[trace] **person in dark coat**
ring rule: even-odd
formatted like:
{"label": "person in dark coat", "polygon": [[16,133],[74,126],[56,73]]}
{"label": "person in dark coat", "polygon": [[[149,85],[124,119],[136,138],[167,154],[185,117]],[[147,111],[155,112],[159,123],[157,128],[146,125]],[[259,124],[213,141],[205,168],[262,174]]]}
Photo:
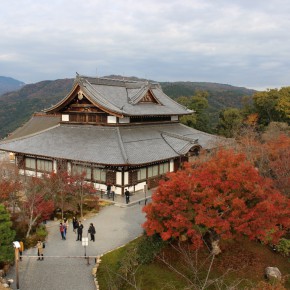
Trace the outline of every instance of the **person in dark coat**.
{"label": "person in dark coat", "polygon": [[83,226],[80,220],[78,226],[77,230],[77,234],[78,234],[76,242],[77,241],[82,241]]}
{"label": "person in dark coat", "polygon": [[126,203],[127,205],[130,201],[130,193],[127,188],[126,190],[125,188],[125,193]]}
{"label": "person in dark coat", "polygon": [[76,230],[78,226],[78,222],[76,218],[77,217],[73,217],[72,222],[73,228],[73,232],[76,233]]}
{"label": "person in dark coat", "polygon": [[91,239],[91,241],[95,242],[95,235],[96,231],[94,226],[93,223],[90,223],[90,226],[88,230],[88,233],[90,233]]}
{"label": "person in dark coat", "polygon": [[108,184],[107,187],[107,193],[108,199],[110,199],[111,193],[111,184]]}

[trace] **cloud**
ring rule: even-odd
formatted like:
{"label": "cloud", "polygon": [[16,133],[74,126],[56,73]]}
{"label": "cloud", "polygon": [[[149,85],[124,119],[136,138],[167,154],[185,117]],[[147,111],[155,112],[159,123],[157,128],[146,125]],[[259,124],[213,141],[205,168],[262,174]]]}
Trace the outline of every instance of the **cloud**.
{"label": "cloud", "polygon": [[1,40],[0,53],[0,74],[14,77],[26,82],[34,82],[46,79],[73,77],[76,71],[82,74],[95,75],[97,70],[99,75],[114,74],[124,74],[150,78],[159,81],[166,80],[170,81],[177,80],[206,81],[219,82],[250,87],[277,87],[287,84],[289,77],[288,64],[290,57],[290,45],[288,28],[290,24],[289,14],[290,10],[290,3],[284,0],[270,1],[257,1],[239,0],[232,1],[218,0],[171,0],[147,1],[119,0],[89,0],[85,1],[75,0],[50,1],[18,0],[2,2],[0,24]]}

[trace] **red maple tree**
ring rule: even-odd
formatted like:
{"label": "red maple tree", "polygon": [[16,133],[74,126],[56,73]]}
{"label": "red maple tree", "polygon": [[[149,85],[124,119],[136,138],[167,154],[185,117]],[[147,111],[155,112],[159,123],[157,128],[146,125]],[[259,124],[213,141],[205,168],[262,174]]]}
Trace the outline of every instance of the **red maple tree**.
{"label": "red maple tree", "polygon": [[270,242],[275,243],[285,232],[290,225],[290,200],[272,187],[272,180],[260,176],[258,171],[246,158],[244,154],[238,154],[231,150],[221,150],[205,162],[199,160],[192,164],[187,164],[184,169],[177,172],[168,174],[168,181],[161,181],[157,191],[153,194],[151,203],[143,208],[147,218],[143,226],[149,236],[156,233],[160,234],[163,240],[186,237],[191,240],[196,247],[202,245],[202,235],[207,229],[212,229],[224,239],[232,238],[238,235],[244,235],[252,239],[258,239],[266,243]]}
{"label": "red maple tree", "polygon": [[273,138],[261,144],[260,149],[257,155],[257,160],[261,165],[261,173],[265,176],[270,177],[273,179],[275,187],[283,193],[290,197],[290,166],[289,168],[290,160],[290,138],[284,134],[280,134],[277,138]]}
{"label": "red maple tree", "polygon": [[44,181],[41,178],[32,177],[27,179],[23,186],[24,189],[21,204],[21,212],[22,216],[28,227],[26,235],[27,237],[29,236],[33,226],[40,222],[49,218],[52,213],[54,209],[54,203],[47,194]]}

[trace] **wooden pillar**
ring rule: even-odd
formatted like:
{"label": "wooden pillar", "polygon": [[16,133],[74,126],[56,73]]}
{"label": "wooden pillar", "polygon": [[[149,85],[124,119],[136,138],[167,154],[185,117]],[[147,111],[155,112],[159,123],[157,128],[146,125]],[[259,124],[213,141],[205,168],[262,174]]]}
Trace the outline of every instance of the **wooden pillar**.
{"label": "wooden pillar", "polygon": [[122,174],[121,189],[121,194],[124,195],[124,179],[125,181],[124,172],[124,167],[122,167]]}

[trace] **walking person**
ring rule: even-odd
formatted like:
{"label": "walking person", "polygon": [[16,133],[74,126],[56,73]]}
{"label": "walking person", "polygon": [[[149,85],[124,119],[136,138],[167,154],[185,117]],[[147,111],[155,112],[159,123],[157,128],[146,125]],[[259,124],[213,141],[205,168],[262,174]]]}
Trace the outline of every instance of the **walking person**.
{"label": "walking person", "polygon": [[125,189],[125,193],[126,203],[127,205],[130,201],[130,193],[128,189]]}
{"label": "walking person", "polygon": [[66,225],[67,224],[63,223],[63,236],[65,241],[66,239],[66,234],[67,230]]}
{"label": "walking person", "polygon": [[20,246],[19,251],[19,256],[20,254],[19,260],[22,261],[22,256],[24,249],[24,245],[22,241],[19,242]]}
{"label": "walking person", "polygon": [[36,260],[44,260],[43,255],[44,250],[43,249],[43,242],[39,240],[38,241],[36,246],[38,251],[37,250],[38,259]]}
{"label": "walking person", "polygon": [[107,186],[107,193],[108,199],[110,199],[111,191],[111,185],[110,182]]}
{"label": "walking person", "polygon": [[64,230],[64,236],[66,240],[67,231],[68,227],[68,221],[65,217],[63,224]]}
{"label": "walking person", "polygon": [[60,224],[59,229],[60,231],[62,240],[64,240],[66,239],[65,236],[64,230],[65,231],[64,226],[61,221]]}
{"label": "walking person", "polygon": [[77,240],[75,241],[82,241],[83,226],[80,220],[78,225],[77,232]]}
{"label": "walking person", "polygon": [[90,223],[90,226],[88,230],[88,234],[89,232],[91,237],[90,241],[96,242],[95,241],[95,235],[96,231],[94,226],[93,223]]}
{"label": "walking person", "polygon": [[78,221],[75,216],[74,218],[73,216],[72,222],[73,228],[73,232],[76,233],[76,230],[78,226]]}
{"label": "walking person", "polygon": [[114,184],[113,184],[111,188],[111,195],[114,202],[114,200],[116,188]]}

